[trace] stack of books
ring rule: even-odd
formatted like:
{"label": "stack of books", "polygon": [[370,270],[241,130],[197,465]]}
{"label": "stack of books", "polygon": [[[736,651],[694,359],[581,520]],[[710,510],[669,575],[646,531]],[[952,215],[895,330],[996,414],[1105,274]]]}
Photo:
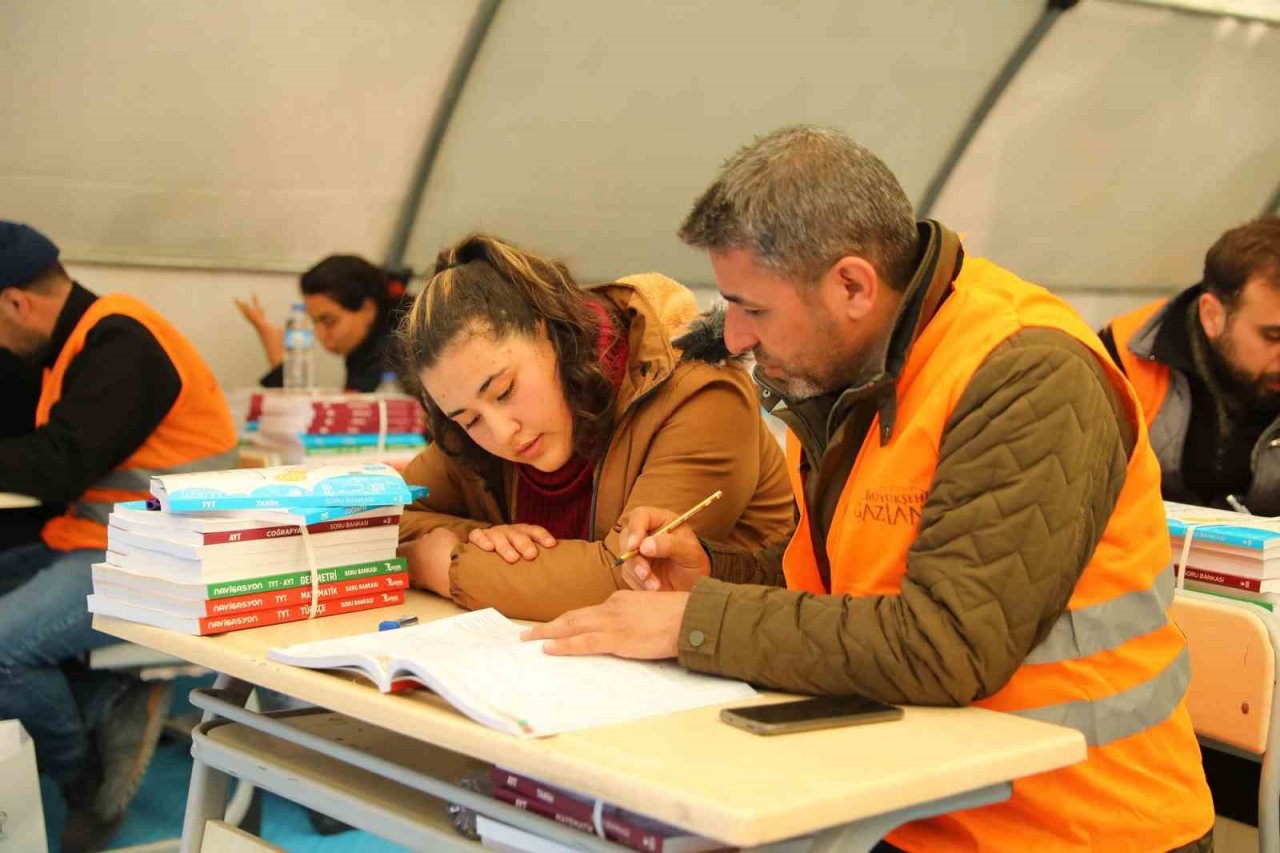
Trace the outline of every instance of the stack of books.
{"label": "stack of books", "polygon": [[[592,799],[495,766],[490,772],[493,796],[497,799],[566,826],[597,835],[596,802]],[[728,849],[724,844],[613,806],[604,804],[599,811],[599,828],[607,840],[631,849],[656,853],[685,853]],[[478,814],[476,829],[485,845],[509,850],[534,851],[569,849],[529,832]]]}
{"label": "stack of books", "polygon": [[422,492],[409,489],[394,470],[380,463],[249,469],[158,477],[152,483],[153,500],[117,504],[109,519],[107,560],[93,566],[93,594],[89,596],[89,611],[190,634],[209,634],[401,604],[409,582],[405,561],[395,556],[401,508]]}
{"label": "stack of books", "polygon": [[278,391],[259,391],[249,396],[245,431],[249,445],[284,462],[321,461],[378,461],[401,467],[423,449],[426,424],[425,413],[418,401],[404,394],[378,393],[289,393]]}
{"label": "stack of books", "polygon": [[[1280,521],[1223,510],[1166,502],[1166,513],[1174,559],[1185,578],[1184,587],[1203,592],[1254,601],[1270,608],[1280,602]],[[1181,565],[1184,546],[1189,531],[1192,537],[1185,567]]]}

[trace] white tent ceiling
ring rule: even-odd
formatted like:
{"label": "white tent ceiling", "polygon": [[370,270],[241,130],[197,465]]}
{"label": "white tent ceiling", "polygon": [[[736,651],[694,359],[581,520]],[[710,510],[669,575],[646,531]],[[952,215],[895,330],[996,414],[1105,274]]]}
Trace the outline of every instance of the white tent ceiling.
{"label": "white tent ceiling", "polygon": [[[568,258],[586,281],[657,267],[696,284],[710,281],[705,263],[673,238],[679,219],[722,159],[756,133],[799,120],[841,127],[881,154],[919,200],[985,92],[1045,10],[1042,0],[814,0],[810,2],[513,0],[501,4],[463,88],[417,208],[402,216],[424,145],[478,0],[295,0],[174,3],[163,0],[10,0],[0,5],[0,217],[29,220],[55,234],[71,259],[251,269],[300,269],[333,250],[386,258],[400,220],[413,220],[406,258],[422,269],[441,244],[473,229],[487,229]],[[1280,183],[1280,27],[1106,0],[1087,0],[1060,17],[1000,97],[947,181],[933,213],[968,234],[974,247],[1032,278],[1062,287],[1172,286],[1195,275],[1205,246],[1222,228],[1258,214]]]}

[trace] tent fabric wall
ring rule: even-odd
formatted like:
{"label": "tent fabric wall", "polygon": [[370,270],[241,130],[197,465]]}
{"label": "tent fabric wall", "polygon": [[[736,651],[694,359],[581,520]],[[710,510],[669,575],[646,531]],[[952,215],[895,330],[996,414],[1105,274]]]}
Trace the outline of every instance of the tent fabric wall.
{"label": "tent fabric wall", "polygon": [[[296,292],[296,274],[327,253],[350,250],[380,261],[389,250],[431,122],[479,3],[474,0],[293,0],[175,3],[164,0],[8,0],[0,5],[0,110],[0,218],[27,220],[51,233],[90,287],[138,292],[168,314],[202,346],[225,385],[251,383],[263,366],[253,333],[236,315],[230,296],[257,291],[279,317]],[[441,246],[471,230],[488,230],[567,259],[584,282],[658,268],[712,294],[709,265],[675,239],[674,230],[721,160],[754,135],[798,120],[842,127],[883,156],[917,201],[992,80],[1045,10],[1044,0],[811,0],[807,2],[512,0],[501,4],[463,90],[418,208],[407,259],[422,271]],[[1196,279],[1204,251],[1217,234],[1280,200],[1279,26],[1104,0],[1086,0],[1062,15],[1004,92],[952,172],[933,213],[967,235],[968,247],[1064,294],[1093,322]]]}
{"label": "tent fabric wall", "polygon": [[0,4],[0,104],[4,117],[0,150],[0,202],[3,217],[26,220],[48,230],[76,259],[298,271],[334,250],[382,256],[435,105],[469,18],[471,0],[379,0],[375,5],[344,0],[221,0],[215,3],[160,0],[14,0]]}
{"label": "tent fabric wall", "polygon": [[710,283],[709,265],[675,239],[674,229],[722,160],[754,135],[784,124],[806,121],[844,128],[887,160],[913,198],[919,195],[991,77],[1041,12],[1039,0],[904,0],[892,3],[813,0],[804,4],[694,0],[679,4],[560,0],[554,3],[506,2],[499,11],[460,102],[424,198],[408,257],[417,267],[430,263],[439,247],[474,229],[487,230],[568,259],[583,280],[600,280],[655,267],[692,283]]}
{"label": "tent fabric wall", "polygon": [[953,174],[938,202],[936,215],[967,234],[970,247],[1046,285],[1065,290],[1163,292],[1198,280],[1205,251],[1221,232],[1262,212],[1275,188],[1280,165],[1280,27],[1141,6],[1088,1],[1064,15],[1004,95]]}

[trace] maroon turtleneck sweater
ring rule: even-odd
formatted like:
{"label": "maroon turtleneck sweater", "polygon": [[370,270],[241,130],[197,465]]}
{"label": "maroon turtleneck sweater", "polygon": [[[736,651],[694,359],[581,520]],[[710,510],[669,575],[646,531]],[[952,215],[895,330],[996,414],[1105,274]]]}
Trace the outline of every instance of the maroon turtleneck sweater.
{"label": "maroon turtleneck sweater", "polygon": [[[575,453],[564,466],[553,472],[543,472],[529,465],[516,464],[516,522],[541,526],[558,539],[588,540],[591,533],[589,529],[594,469],[591,461]],[[625,330],[619,329],[601,304],[593,300],[587,303],[600,320],[600,330],[596,343],[602,369],[616,389],[620,385],[628,364],[629,348]]]}

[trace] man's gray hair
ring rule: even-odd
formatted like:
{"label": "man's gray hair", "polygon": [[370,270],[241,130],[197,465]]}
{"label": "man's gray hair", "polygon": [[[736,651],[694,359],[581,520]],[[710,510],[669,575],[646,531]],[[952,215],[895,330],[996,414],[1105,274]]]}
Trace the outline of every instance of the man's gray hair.
{"label": "man's gray hair", "polygon": [[915,266],[918,238],[912,206],[896,177],[880,159],[840,131],[799,124],[775,130],[739,150],[723,166],[714,183],[697,200],[677,234],[687,245],[715,252],[749,249],[763,266],[780,276],[806,283],[814,282],[838,259],[852,254],[868,259],[891,288],[904,290]]}

